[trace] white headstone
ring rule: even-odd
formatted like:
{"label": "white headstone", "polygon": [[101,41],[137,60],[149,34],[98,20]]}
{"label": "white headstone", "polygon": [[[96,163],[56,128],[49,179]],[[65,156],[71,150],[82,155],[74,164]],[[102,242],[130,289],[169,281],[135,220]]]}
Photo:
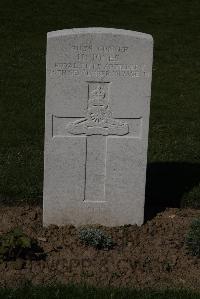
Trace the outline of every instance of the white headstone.
{"label": "white headstone", "polygon": [[44,213],[43,217],[44,225],[55,224],[59,225],[72,224],[77,226],[88,224],[100,224],[108,226],[115,226],[127,224],[142,224],[144,215],[146,168],[148,137],[151,84],[153,41],[151,36],[146,34],[127,30],[100,28],[82,28],[57,31],[48,33],[47,38],[46,91],[45,144],[44,191],[43,201],[44,205]]}

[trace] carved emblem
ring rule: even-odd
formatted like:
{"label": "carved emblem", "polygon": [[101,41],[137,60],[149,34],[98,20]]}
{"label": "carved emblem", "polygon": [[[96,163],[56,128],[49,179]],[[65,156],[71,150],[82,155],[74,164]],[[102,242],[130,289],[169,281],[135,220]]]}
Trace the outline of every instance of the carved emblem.
{"label": "carved emblem", "polygon": [[126,122],[117,120],[112,117],[112,112],[108,102],[108,96],[105,89],[104,85],[100,83],[94,84],[93,89],[89,92],[88,103],[87,114],[86,118],[80,119],[68,124],[66,128],[69,133],[76,135],[84,134],[88,136],[93,135],[101,135],[105,136],[110,135],[120,135],[120,136],[128,134],[129,130],[128,124]]}

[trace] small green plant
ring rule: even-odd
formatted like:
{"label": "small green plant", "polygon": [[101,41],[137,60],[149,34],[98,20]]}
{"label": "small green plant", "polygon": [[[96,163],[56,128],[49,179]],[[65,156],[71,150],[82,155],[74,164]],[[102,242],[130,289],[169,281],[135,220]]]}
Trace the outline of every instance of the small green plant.
{"label": "small green plant", "polygon": [[25,234],[24,234],[20,228],[15,228],[9,232],[4,234],[0,237],[0,262],[4,261],[5,260],[14,260],[20,257],[20,258],[24,258],[30,255],[31,253],[33,256],[33,251],[34,251],[39,248],[37,245],[36,241],[32,239]]}
{"label": "small green plant", "polygon": [[79,230],[79,239],[84,243],[87,245],[94,247],[97,249],[111,249],[114,245],[114,243],[111,237],[107,236],[104,232],[99,229],[91,228],[83,228]]}
{"label": "small green plant", "polygon": [[188,250],[191,254],[191,255],[200,257],[200,218],[196,218],[198,219],[194,219],[191,225],[185,240],[185,243]]}

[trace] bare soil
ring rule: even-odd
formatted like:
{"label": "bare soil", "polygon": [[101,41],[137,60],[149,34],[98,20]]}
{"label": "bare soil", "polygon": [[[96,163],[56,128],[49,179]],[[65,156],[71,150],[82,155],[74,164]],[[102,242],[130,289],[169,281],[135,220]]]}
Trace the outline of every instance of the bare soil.
{"label": "bare soil", "polygon": [[170,208],[160,213],[140,227],[136,225],[108,228],[100,226],[102,230],[112,237],[116,244],[114,248],[110,250],[98,250],[87,246],[81,243],[78,237],[78,230],[73,226],[68,226],[58,227],[54,225],[47,228],[42,228],[42,209],[39,207],[30,207],[0,207],[0,234],[7,232],[13,228],[17,227],[21,227],[26,234],[36,239],[46,254],[46,260],[30,260],[18,259],[15,261],[8,261],[0,264],[0,287],[14,287],[21,286],[25,282],[30,281],[34,284],[67,283],[71,282],[78,283],[85,283],[97,286],[130,287],[142,288],[146,287],[161,288],[188,288],[200,290],[200,259],[190,256],[184,244],[185,237],[192,220],[197,217],[200,217],[200,210]]}

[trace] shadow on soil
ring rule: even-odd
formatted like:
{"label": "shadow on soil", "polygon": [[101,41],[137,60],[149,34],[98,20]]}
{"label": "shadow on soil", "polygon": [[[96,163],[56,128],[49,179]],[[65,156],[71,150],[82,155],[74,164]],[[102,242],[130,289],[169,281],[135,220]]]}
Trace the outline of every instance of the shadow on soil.
{"label": "shadow on soil", "polygon": [[[160,162],[158,163],[149,163],[147,166],[146,191],[145,208],[145,221],[152,219],[158,212],[162,212],[166,207],[170,207],[179,208],[184,206],[183,197],[187,193],[200,183],[200,164],[195,164],[183,162]],[[199,205],[200,208],[200,202]]]}

